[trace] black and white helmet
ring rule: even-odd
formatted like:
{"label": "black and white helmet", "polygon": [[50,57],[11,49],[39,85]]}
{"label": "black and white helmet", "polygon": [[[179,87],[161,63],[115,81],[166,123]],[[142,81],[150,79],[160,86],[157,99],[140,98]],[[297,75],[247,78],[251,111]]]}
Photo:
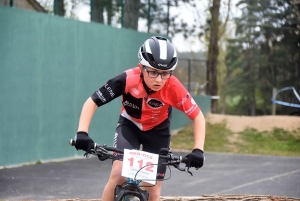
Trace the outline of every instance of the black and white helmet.
{"label": "black and white helmet", "polygon": [[174,70],[176,67],[178,61],[177,54],[175,49],[168,39],[165,38],[160,36],[155,36],[146,40],[140,48],[138,54],[139,59],[141,64],[158,70]]}

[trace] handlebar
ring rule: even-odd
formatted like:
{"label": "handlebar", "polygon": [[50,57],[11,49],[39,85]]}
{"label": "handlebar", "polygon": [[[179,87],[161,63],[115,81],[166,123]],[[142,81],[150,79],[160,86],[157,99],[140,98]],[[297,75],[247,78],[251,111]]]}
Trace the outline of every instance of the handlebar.
{"label": "handlebar", "polygon": [[[179,166],[181,162],[186,164],[188,158],[186,157],[179,156],[173,155],[168,149],[166,153],[166,150],[164,153],[160,154],[159,153],[159,158],[162,159],[166,159],[166,161],[159,164],[163,165],[167,165],[169,166],[171,165],[178,169],[178,170],[187,172],[191,174],[193,176],[192,172],[189,171],[189,167],[187,167],[183,168]],[[97,143],[93,143],[91,153],[84,153],[87,158],[89,155],[90,154],[97,156],[108,156],[104,160],[111,158],[111,159],[115,157],[113,153],[109,153],[112,152],[123,154],[125,150],[117,148],[113,147],[110,147],[104,144],[105,145],[98,145]],[[69,143],[70,145],[71,146],[75,146],[76,142],[74,139],[71,139]]]}
{"label": "handlebar", "polygon": [[[111,147],[104,145],[99,145],[96,143],[92,143],[92,149],[96,150],[98,148],[103,148],[108,151],[111,151],[119,153],[124,153],[124,150],[122,149],[117,148],[113,147]],[[71,139],[69,144],[72,146],[75,146],[76,142],[74,139]]]}

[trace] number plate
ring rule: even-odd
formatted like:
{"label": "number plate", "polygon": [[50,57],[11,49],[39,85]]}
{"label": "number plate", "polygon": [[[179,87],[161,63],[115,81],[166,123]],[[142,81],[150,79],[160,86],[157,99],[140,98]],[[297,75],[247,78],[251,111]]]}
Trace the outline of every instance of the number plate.
{"label": "number plate", "polygon": [[132,150],[124,149],[123,162],[122,172],[122,176],[138,180],[142,180],[146,182],[154,185],[156,182],[157,168],[158,160],[159,156],[160,155],[138,150]]}

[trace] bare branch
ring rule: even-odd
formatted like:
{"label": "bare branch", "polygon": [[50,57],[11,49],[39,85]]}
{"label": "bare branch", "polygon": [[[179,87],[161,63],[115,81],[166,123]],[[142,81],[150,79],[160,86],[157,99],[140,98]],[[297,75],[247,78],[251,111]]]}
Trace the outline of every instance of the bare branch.
{"label": "bare branch", "polygon": [[225,21],[221,27],[220,28],[221,32],[220,30],[219,37],[220,37],[225,33],[227,25],[227,23],[229,20],[229,18],[231,10],[231,0],[228,0],[227,9],[227,13]]}

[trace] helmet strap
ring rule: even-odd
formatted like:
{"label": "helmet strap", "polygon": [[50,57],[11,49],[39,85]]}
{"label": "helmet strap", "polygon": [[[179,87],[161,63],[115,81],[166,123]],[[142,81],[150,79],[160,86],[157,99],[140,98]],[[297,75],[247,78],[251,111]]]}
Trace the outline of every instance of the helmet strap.
{"label": "helmet strap", "polygon": [[156,92],[156,91],[151,90],[147,85],[144,80],[144,78],[142,74],[141,73],[142,83],[147,94],[150,95]]}

